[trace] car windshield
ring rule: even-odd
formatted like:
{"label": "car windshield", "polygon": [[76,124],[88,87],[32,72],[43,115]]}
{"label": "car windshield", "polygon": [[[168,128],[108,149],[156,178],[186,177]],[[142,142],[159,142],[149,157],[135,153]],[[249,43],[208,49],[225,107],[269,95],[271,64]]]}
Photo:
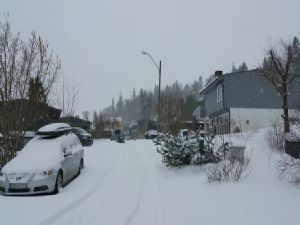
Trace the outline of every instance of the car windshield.
{"label": "car windshield", "polygon": [[87,134],[87,132],[82,128],[76,128],[77,131],[81,134]]}

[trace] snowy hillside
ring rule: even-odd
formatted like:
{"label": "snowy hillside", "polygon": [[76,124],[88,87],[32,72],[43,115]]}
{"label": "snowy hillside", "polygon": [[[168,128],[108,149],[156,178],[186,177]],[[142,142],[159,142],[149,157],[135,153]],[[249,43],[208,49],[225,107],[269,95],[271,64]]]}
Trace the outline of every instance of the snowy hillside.
{"label": "snowy hillside", "polygon": [[151,141],[147,140],[128,141],[124,144],[104,140],[96,141],[92,147],[85,149],[85,168],[81,175],[64,188],[60,194],[47,196],[21,197],[10,197],[0,196],[0,224],[7,224],[11,225],[24,224],[39,225],[43,224],[80,225],[107,224],[118,225],[126,224],[145,225],[196,225],[200,224],[221,225],[252,225],[256,224],[271,225],[299,225],[300,217],[300,189],[284,180],[280,180],[275,168],[279,155],[271,153],[264,139],[265,131],[261,130],[256,133],[230,137],[234,143],[246,144],[248,153],[252,150],[250,166],[251,170],[249,176],[237,183],[207,184],[204,167],[190,166],[179,169],[171,169],[164,166],[161,162],[161,156],[156,152],[156,148]]}

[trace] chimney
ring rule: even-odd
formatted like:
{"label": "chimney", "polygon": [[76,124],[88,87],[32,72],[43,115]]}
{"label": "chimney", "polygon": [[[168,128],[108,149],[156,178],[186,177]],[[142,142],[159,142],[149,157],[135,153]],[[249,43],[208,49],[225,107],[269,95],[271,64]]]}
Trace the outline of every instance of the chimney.
{"label": "chimney", "polygon": [[215,76],[218,77],[223,75],[223,71],[222,70],[218,70],[216,71],[215,72]]}

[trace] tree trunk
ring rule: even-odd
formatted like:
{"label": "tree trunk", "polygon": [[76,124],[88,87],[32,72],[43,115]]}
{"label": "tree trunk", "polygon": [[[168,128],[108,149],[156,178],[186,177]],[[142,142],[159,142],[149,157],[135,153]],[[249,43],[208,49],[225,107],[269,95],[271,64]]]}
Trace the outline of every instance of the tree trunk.
{"label": "tree trunk", "polygon": [[284,112],[283,116],[284,122],[284,132],[286,133],[290,132],[289,118],[288,105],[288,98],[287,94],[286,94],[282,96],[283,98],[283,108]]}

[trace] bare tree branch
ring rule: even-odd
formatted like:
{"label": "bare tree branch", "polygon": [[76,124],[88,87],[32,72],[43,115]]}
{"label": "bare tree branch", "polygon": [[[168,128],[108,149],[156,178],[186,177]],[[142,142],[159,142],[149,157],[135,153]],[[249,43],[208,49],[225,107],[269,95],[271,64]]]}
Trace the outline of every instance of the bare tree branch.
{"label": "bare tree branch", "polygon": [[295,79],[295,71],[294,69],[297,58],[300,55],[294,51],[300,51],[293,48],[291,42],[286,42],[281,39],[277,45],[271,45],[267,51],[267,58],[266,63],[259,68],[260,73],[268,80],[281,96],[283,104],[282,109],[283,107],[283,115],[285,127],[284,126],[285,132],[289,132],[289,119],[288,104],[289,86],[291,82]]}

